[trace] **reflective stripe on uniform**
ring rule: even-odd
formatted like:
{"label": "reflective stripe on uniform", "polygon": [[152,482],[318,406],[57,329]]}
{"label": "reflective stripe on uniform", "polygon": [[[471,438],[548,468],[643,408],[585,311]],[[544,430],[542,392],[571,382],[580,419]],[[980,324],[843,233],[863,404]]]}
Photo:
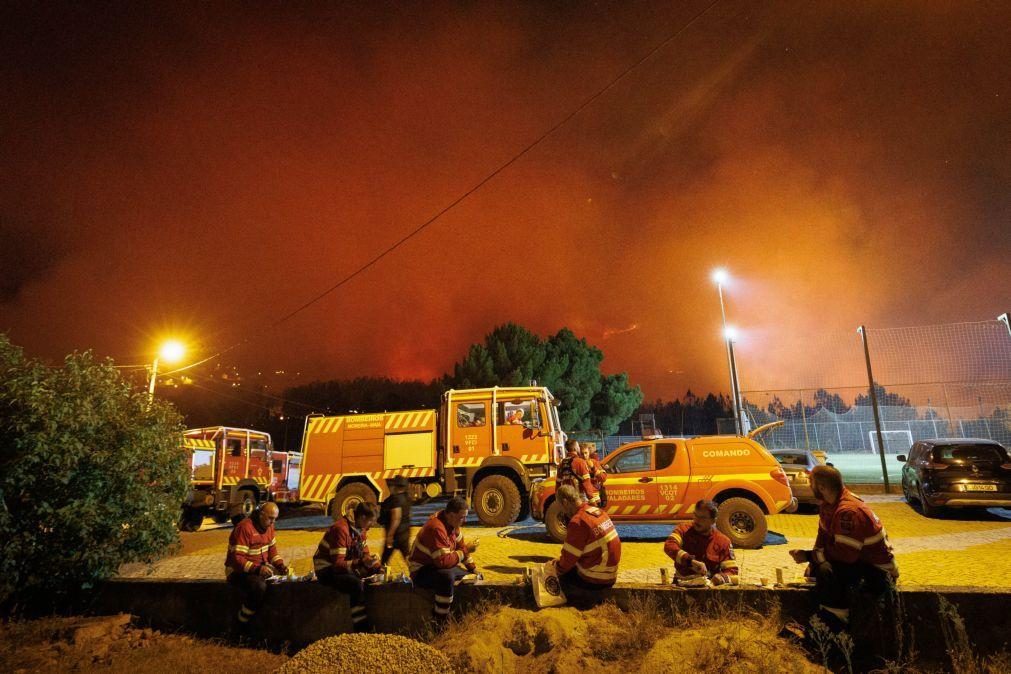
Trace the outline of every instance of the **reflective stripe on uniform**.
{"label": "reflective stripe on uniform", "polygon": [[868,545],[884,540],[885,536],[885,530],[881,529],[878,533],[864,539],[863,544]]}
{"label": "reflective stripe on uniform", "polygon": [[839,534],[836,534],[834,538],[835,542],[843,544],[856,550],[860,550],[864,545],[864,543],[850,537]]}
{"label": "reflective stripe on uniform", "polygon": [[575,556],[578,557],[582,556],[583,550],[577,548],[569,543],[563,543],[563,551],[566,551]]}

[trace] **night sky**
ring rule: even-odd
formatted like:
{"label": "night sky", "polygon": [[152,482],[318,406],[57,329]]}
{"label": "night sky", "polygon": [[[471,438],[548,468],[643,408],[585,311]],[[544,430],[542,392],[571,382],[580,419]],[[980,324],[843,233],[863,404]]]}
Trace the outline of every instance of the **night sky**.
{"label": "night sky", "polygon": [[708,271],[725,264],[738,280],[726,290],[731,322],[739,326],[742,388],[817,374],[829,362],[824,347],[839,339],[857,340],[856,325],[883,327],[989,319],[1011,308],[1011,2],[719,2],[656,54],[515,164],[366,273],[281,326],[276,320],[366,262],[483,179],[711,3],[661,2],[478,3],[296,4],[6,2],[0,12],[0,328],[32,354],[51,359],[88,347],[126,364],[150,360],[154,340],[167,331],[190,335],[201,357],[250,337],[225,359],[244,368],[300,370],[306,379],[371,375],[430,378],[444,372],[495,325],[513,320],[545,336],[566,325],[605,351],[605,371],[627,371],[649,398],[727,387],[717,295]]}

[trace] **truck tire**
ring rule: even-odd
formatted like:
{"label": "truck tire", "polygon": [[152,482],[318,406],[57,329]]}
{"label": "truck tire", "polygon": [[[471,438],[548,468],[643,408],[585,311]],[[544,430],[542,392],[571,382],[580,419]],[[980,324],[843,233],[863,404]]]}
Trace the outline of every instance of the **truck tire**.
{"label": "truck tire", "polygon": [[565,543],[567,532],[567,521],[563,513],[559,503],[556,498],[547,509],[544,520],[547,531],[550,537],[557,543]]}
{"label": "truck tire", "polygon": [[352,483],[345,486],[338,491],[330,506],[330,516],[335,520],[346,514],[360,503],[367,502],[375,504],[377,501],[374,491],[366,485],[361,483]]}
{"label": "truck tire", "polygon": [[516,521],[522,506],[522,498],[519,490],[511,479],[502,475],[490,475],[479,482],[473,493],[474,509],[480,522],[487,526],[498,527],[506,526]]}
{"label": "truck tire", "polygon": [[732,544],[736,547],[748,549],[757,549],[763,545],[767,532],[767,519],[760,507],[748,499],[739,497],[734,497],[725,500],[719,504],[716,527],[731,539]]}
{"label": "truck tire", "polygon": [[252,491],[247,489],[244,489],[239,492],[240,497],[236,504],[230,508],[231,521],[234,526],[253,513],[257,504],[256,497]]}

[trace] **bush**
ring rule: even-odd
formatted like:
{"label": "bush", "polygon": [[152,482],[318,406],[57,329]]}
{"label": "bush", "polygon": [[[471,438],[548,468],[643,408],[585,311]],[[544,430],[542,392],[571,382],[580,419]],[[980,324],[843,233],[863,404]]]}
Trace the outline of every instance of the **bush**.
{"label": "bush", "polygon": [[0,335],[0,601],[9,608],[28,605],[35,607],[66,600],[115,573],[121,563],[151,560],[167,553],[178,540],[176,521],[188,482],[187,455],[180,446],[181,418],[170,404],[149,400],[145,392],[134,391],[110,362],[97,363],[90,353],[71,354],[58,369],[28,358],[4,336]]}

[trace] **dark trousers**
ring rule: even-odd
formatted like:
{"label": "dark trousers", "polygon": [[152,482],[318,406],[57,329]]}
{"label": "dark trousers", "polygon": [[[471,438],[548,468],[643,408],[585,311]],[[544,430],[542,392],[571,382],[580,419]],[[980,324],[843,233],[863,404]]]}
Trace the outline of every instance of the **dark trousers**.
{"label": "dark trousers", "polygon": [[833,561],[817,566],[815,570],[816,580],[815,593],[819,606],[837,610],[848,611],[851,603],[850,594],[860,588],[875,595],[883,596],[889,593],[892,587],[888,573],[870,564],[859,562],[851,564]]}
{"label": "dark trousers", "polygon": [[381,557],[381,564],[385,566],[392,556],[393,552],[399,550],[406,562],[410,553],[410,529],[398,531],[394,534],[394,542],[393,547],[386,547]]}
{"label": "dark trousers", "polygon": [[455,583],[468,572],[458,566],[446,569],[440,569],[433,566],[423,566],[411,576],[416,587],[433,590],[435,594],[435,602],[433,608],[433,615],[440,620],[448,618],[454,594]]}
{"label": "dark trousers", "polygon": [[327,566],[316,572],[316,577],[321,584],[333,588],[342,593],[348,595],[351,609],[351,617],[355,631],[366,631],[369,627],[365,598],[365,590],[363,580],[353,573],[343,572],[332,566]]}
{"label": "dark trousers", "polygon": [[567,572],[559,576],[559,582],[569,604],[578,608],[594,606],[606,600],[611,586],[595,584],[585,580],[578,574],[578,570],[574,567]]}
{"label": "dark trousers", "polygon": [[238,615],[239,624],[246,624],[263,605],[267,589],[266,580],[257,573],[250,573],[234,571],[227,578],[228,583],[238,588],[241,598],[241,605]]}
{"label": "dark trousers", "polygon": [[600,501],[600,508],[606,508],[607,500],[606,485],[602,484],[598,488],[598,493]]}

